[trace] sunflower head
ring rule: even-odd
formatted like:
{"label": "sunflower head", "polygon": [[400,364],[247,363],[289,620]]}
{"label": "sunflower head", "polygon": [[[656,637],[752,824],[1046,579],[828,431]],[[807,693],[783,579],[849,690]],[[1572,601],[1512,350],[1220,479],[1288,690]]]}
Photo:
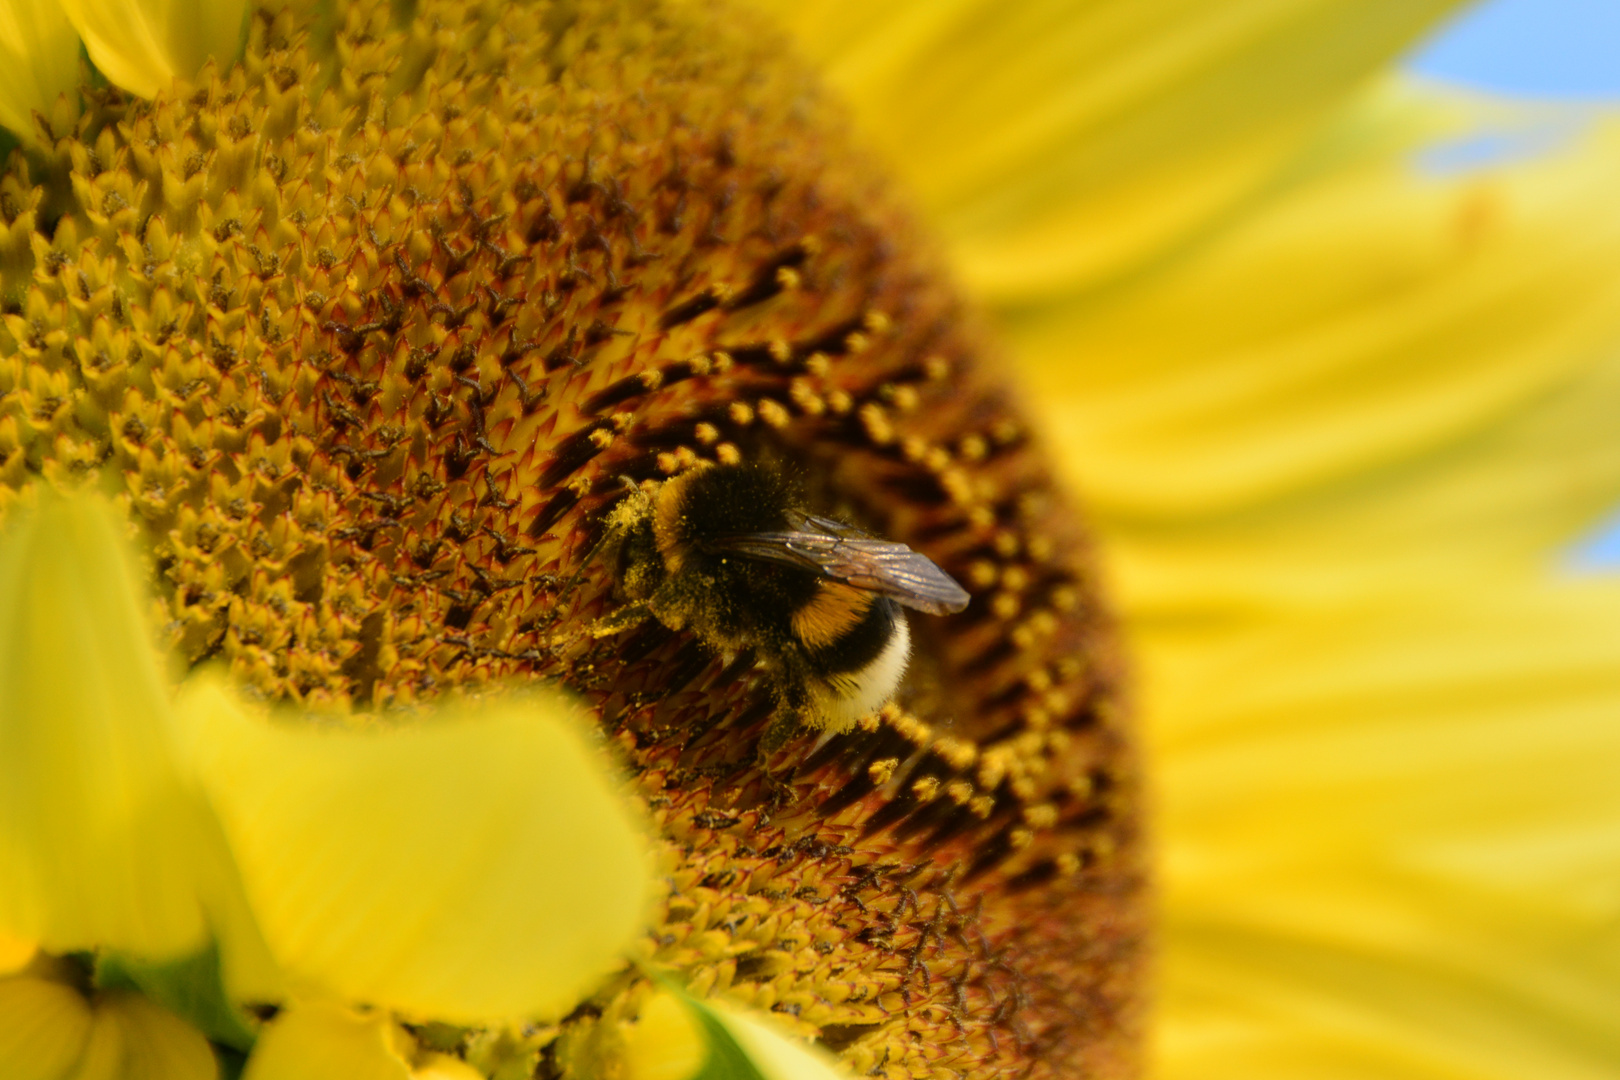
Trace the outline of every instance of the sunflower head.
{"label": "sunflower head", "polygon": [[[622,0],[534,3],[355,0],[316,20],[293,5],[254,9],[239,63],[212,62],[142,99],[112,88],[93,92],[71,132],[53,133],[0,177],[0,479],[8,490],[103,477],[153,550],[166,643],[190,666],[214,661],[263,698],[407,725],[419,704],[510,683],[559,682],[581,694],[630,767],[662,840],[667,895],[640,960],[702,996],[776,1012],[866,1075],[1128,1074],[1136,1035],[1144,917],[1136,781],[1119,703],[1118,664],[1080,530],[987,341],[896,198],[847,139],[845,117],[749,11]],[[599,544],[627,482],[666,479],[704,463],[761,460],[794,470],[810,506],[924,551],[973,594],[963,614],[913,620],[914,660],[897,702],[840,734],[805,733],[765,753],[776,700],[748,653],[726,658],[658,621],[603,638],[584,631],[623,602]],[[515,1060],[543,1075],[586,1075],[632,1032],[653,990],[638,970],[611,981],[558,1025],[517,1034],[438,1026],[436,1046],[481,1068]]]}

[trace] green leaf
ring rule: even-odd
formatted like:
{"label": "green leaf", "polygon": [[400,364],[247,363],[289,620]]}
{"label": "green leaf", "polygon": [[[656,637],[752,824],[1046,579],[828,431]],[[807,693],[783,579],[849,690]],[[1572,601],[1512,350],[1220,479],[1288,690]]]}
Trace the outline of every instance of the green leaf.
{"label": "green leaf", "polygon": [[178,961],[153,962],[118,953],[104,953],[97,959],[95,984],[106,989],[122,988],[135,990],[191,1024],[213,1042],[245,1053],[251,1049],[257,1037],[256,1025],[229,1000],[224,989],[217,946],[212,945]]}

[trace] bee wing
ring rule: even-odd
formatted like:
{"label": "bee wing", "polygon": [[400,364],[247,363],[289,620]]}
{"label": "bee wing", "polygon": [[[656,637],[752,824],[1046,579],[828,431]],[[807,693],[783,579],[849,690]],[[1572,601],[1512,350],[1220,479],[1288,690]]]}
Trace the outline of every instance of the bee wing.
{"label": "bee wing", "polygon": [[802,515],[804,525],[826,527],[821,531],[765,532],[718,538],[707,546],[749,557],[804,569],[869,591],[886,595],[909,607],[939,616],[963,610],[970,600],[969,593],[928,558],[903,544],[868,537],[839,522]]}

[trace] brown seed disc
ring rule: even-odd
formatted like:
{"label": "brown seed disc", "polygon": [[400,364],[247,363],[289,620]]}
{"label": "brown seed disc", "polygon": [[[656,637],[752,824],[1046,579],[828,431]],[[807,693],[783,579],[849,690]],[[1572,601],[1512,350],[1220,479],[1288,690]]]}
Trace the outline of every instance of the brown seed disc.
{"label": "brown seed disc", "polygon": [[[618,746],[663,835],[671,894],[645,956],[700,992],[775,1011],[840,1054],[858,1076],[1121,1076],[1135,1072],[1146,918],[1137,778],[1119,695],[1119,662],[1085,538],[1011,392],[1000,360],[895,199],[846,140],[846,122],[769,30],[739,12],[617,0],[484,4],[423,0],[403,20],[389,3],[362,2],[314,33],[296,11],[257,12],[243,63],[148,104],[105,91],[73,133],[0,179],[5,346],[0,365],[0,481],[113,477],[154,553],[168,641],[190,665],[218,659],[268,698],[408,718],[417,702],[533,679],[559,680],[583,693]],[[813,506],[925,551],[973,593],[965,613],[911,618],[918,653],[896,704],[843,735],[799,737],[761,765],[757,745],[776,707],[751,657],[722,658],[657,622],[599,640],[583,629],[615,606],[612,570],[592,553],[625,480],[662,479],[696,463],[773,457],[805,476]],[[473,1059],[543,1076],[585,1075],[634,1017],[647,983],[628,971],[554,1031],[424,1033]]]}

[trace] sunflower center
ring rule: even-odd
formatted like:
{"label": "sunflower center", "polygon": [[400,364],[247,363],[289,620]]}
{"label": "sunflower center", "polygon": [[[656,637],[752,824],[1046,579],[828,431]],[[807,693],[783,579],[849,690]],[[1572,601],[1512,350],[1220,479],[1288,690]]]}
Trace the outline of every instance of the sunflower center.
{"label": "sunflower center", "polygon": [[[628,757],[669,845],[673,891],[648,953],[694,988],[789,1013],[855,1068],[995,1075],[1029,1065],[1106,1074],[1130,1060],[1142,920],[1134,780],[1117,711],[1113,653],[1079,533],[982,337],[892,195],[841,134],[846,126],[774,34],[747,15],[632,3],[422,3],[403,23],[390,3],[353,2],[315,33],[288,10],[256,14],[245,60],[231,71],[150,103],[103,95],[71,138],[0,180],[0,277],[5,299],[0,454],[6,487],[98,470],[117,476],[158,558],[172,643],[193,665],[218,657],[269,697],[403,715],[416,701],[501,680],[558,679],[587,696]],[[923,551],[973,593],[966,613],[911,620],[916,656],[896,703],[841,735],[803,734],[762,764],[759,744],[777,704],[748,655],[719,656],[689,633],[656,622],[600,639],[584,631],[623,601],[597,544],[627,481],[664,480],[700,463],[768,460],[802,474],[811,506]],[[566,1024],[544,1061],[582,1060],[636,999],[629,973]],[[71,177],[71,209],[58,219],[28,170]]]}

